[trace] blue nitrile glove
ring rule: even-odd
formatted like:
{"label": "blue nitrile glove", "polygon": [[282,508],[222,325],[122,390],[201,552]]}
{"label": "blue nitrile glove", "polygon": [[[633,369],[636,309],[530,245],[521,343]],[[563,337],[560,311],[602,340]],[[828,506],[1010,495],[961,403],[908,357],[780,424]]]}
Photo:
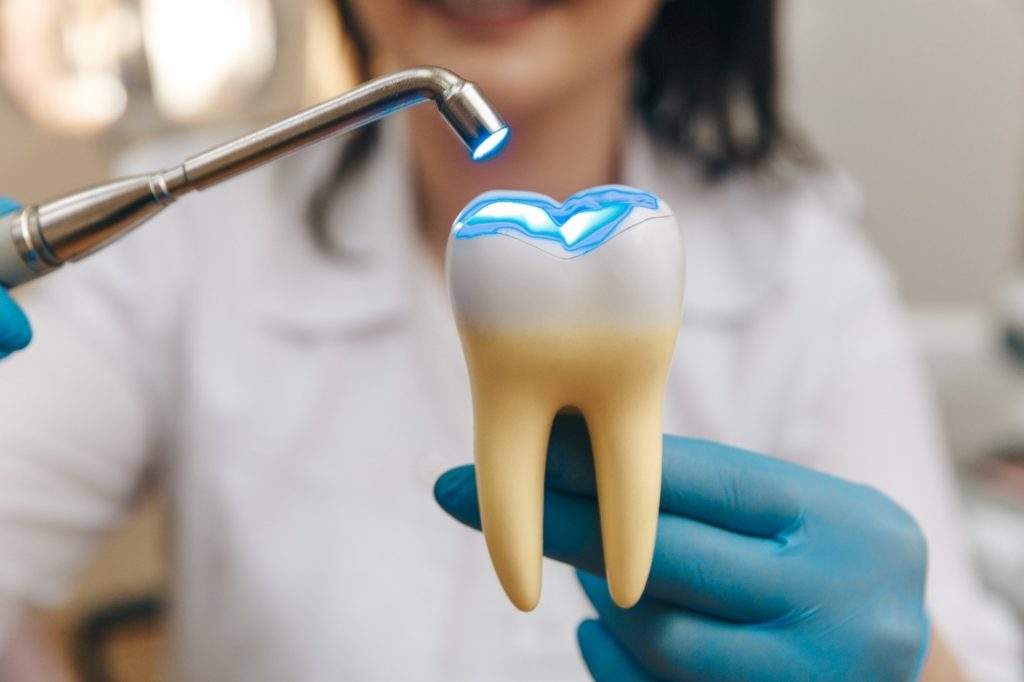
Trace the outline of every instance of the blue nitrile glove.
{"label": "blue nitrile glove", "polygon": [[[597,681],[684,680],[909,680],[918,677],[930,634],[923,604],[927,546],[916,524],[902,508],[875,490],[779,460],[714,443],[669,436],[665,437],[662,497],[655,555],[645,595],[634,609],[623,610],[612,604],[603,575],[602,553],[592,460],[585,424],[579,417],[558,417],[549,446],[544,528],[545,554],[582,569],[580,580],[601,619],[582,622],[577,637],[588,668]],[[459,521],[480,528],[473,468],[466,466],[444,473],[434,488],[440,505]]]}
{"label": "blue nitrile glove", "polygon": [[[0,289],[0,359],[27,346],[31,338],[31,329],[27,318],[21,309],[1,287]],[[19,208],[19,204],[0,195],[0,216],[5,215]]]}

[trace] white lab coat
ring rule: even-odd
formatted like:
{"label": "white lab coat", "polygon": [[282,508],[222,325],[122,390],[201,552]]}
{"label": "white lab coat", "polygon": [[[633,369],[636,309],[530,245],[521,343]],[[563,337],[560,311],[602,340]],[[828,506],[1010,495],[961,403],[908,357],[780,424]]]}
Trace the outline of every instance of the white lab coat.
{"label": "white lab coat", "polygon": [[[51,603],[63,595],[98,537],[122,516],[144,474],[154,469],[166,477],[172,497],[173,623],[176,675],[185,680],[570,680],[586,676],[576,651],[574,627],[589,611],[568,569],[548,563],[540,609],[526,616],[512,609],[498,586],[479,536],[453,522],[432,502],[431,485],[440,470],[471,460],[471,410],[466,375],[440,271],[416,239],[401,130],[391,123],[371,163],[339,191],[328,218],[342,258],[327,257],[312,246],[304,219],[309,194],[340,151],[328,143],[184,201],[113,248],[41,282],[24,297],[37,336],[31,349],[0,364],[0,624],[12,627],[20,603]],[[933,621],[980,680],[1016,680],[1016,631],[1005,613],[982,593],[969,567],[950,475],[925,385],[890,279],[856,229],[856,195],[841,178],[804,173],[802,179],[736,178],[715,189],[701,184],[684,161],[656,150],[642,133],[633,133],[624,161],[624,181],[659,194],[676,209],[689,247],[687,310],[667,395],[667,431],[721,440],[877,485],[913,512],[929,536],[932,557],[929,598]],[[178,159],[189,144],[145,152],[134,163],[147,168]]]}

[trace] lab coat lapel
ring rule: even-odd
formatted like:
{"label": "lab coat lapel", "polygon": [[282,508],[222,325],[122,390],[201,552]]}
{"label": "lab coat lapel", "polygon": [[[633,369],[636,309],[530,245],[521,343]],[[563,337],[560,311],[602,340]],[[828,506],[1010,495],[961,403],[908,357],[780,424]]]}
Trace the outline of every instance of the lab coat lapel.
{"label": "lab coat lapel", "polygon": [[305,218],[312,193],[329,176],[344,148],[343,144],[323,145],[286,160],[279,167],[280,200],[274,205],[283,207],[294,226],[292,230],[275,229],[268,241],[267,259],[275,263],[273,270],[279,274],[258,305],[274,325],[306,334],[333,333],[368,329],[397,322],[407,313],[412,260],[419,245],[415,233],[411,186],[404,163],[404,136],[400,126],[384,125],[378,145],[365,165],[338,187],[326,213],[328,237],[335,249],[330,253],[314,243],[308,222],[294,218]]}

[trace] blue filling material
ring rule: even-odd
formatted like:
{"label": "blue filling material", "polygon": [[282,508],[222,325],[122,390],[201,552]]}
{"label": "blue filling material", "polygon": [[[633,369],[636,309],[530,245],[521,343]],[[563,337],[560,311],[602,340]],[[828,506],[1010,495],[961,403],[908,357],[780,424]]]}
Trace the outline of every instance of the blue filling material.
{"label": "blue filling material", "polygon": [[457,218],[454,238],[465,239],[512,232],[531,238],[558,242],[568,252],[581,255],[598,248],[614,235],[617,228],[636,208],[658,209],[659,201],[654,195],[620,186],[605,186],[584,191],[571,197],[561,205],[542,195],[522,192],[490,193],[468,206]]}

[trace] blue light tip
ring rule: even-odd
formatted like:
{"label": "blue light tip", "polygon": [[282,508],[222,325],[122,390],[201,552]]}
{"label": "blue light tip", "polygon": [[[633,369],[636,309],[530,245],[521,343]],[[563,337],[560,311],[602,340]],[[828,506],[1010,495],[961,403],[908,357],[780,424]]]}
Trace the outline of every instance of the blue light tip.
{"label": "blue light tip", "polygon": [[510,133],[509,127],[503,127],[484,138],[473,150],[471,156],[474,161],[481,161],[492,157],[500,152],[504,147]]}

